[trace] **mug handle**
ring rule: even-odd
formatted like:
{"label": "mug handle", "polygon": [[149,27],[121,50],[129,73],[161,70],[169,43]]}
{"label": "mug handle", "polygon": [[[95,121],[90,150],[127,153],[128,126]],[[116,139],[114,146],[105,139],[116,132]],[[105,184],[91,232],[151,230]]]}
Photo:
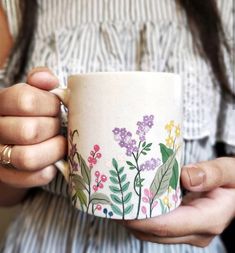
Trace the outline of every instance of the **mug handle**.
{"label": "mug handle", "polygon": [[[56,95],[65,106],[68,107],[69,93],[67,88],[57,88],[50,91],[50,92]],[[69,182],[69,172],[70,174],[69,167],[69,163],[63,159],[61,159],[55,163],[55,165],[60,171],[64,177],[67,182],[68,184]]]}

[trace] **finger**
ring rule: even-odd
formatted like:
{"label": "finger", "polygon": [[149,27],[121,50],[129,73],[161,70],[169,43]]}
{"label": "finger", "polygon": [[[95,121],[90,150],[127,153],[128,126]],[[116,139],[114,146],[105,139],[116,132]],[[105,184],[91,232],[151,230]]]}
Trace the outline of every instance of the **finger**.
{"label": "finger", "polygon": [[27,171],[21,171],[13,169],[2,167],[0,165],[0,181],[15,188],[28,188],[46,185],[54,178],[57,172],[57,168],[53,165],[51,165],[43,169],[31,172]]}
{"label": "finger", "polygon": [[27,83],[31,85],[40,89],[47,90],[51,90],[59,86],[59,82],[58,78],[54,75],[50,69],[46,67],[36,67],[29,72],[27,78]]}
{"label": "finger", "polygon": [[62,136],[57,136],[51,139],[50,139],[38,144],[25,146],[13,146],[11,154],[11,164],[16,168],[20,170],[28,170],[26,171],[38,170],[48,166],[63,158],[66,153],[66,139]]}
{"label": "finger", "polygon": [[133,230],[131,230],[131,233],[138,239],[143,241],[147,241],[155,243],[164,244],[189,244],[193,246],[201,247],[205,247],[208,246],[214,237],[215,236],[207,235],[193,235],[178,237],[159,237],[152,234],[147,234],[142,232],[138,232]]}
{"label": "finger", "polygon": [[203,229],[201,224],[205,224],[204,216],[201,215],[200,209],[196,208],[192,206],[181,206],[171,212],[154,218],[139,220],[130,220],[122,222],[118,222],[130,229],[137,230],[146,233],[151,233],[157,236],[162,237],[178,237],[192,235],[196,233],[204,233]]}
{"label": "finger", "polygon": [[5,116],[54,116],[58,115],[60,108],[60,102],[58,98],[53,94],[49,92],[42,90],[36,88],[26,84],[21,83],[5,89],[0,90],[0,115]]}
{"label": "finger", "polygon": [[209,191],[221,186],[230,187],[235,187],[235,158],[223,157],[225,158],[220,158],[206,162],[202,162],[195,164],[191,165],[187,165],[182,168],[181,179],[183,186],[187,189],[191,191]]}
{"label": "finger", "polygon": [[0,118],[0,143],[8,144],[23,145],[27,145],[34,144],[42,142],[59,134],[60,128],[60,121],[58,118],[50,117],[9,117],[5,116]]}

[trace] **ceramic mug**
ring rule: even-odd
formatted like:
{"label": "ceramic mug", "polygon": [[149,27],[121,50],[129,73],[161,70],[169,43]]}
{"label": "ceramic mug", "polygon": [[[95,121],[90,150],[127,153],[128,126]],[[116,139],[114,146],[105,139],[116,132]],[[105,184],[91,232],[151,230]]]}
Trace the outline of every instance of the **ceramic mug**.
{"label": "ceramic mug", "polygon": [[96,216],[122,220],[148,218],[160,215],[174,210],[181,202],[181,195],[179,182],[182,151],[182,87],[179,75],[171,73],[141,72],[102,72],[96,73],[81,74],[70,76],[68,80],[68,86],[66,90],[57,89],[53,91],[63,102],[68,108],[68,166],[61,166],[61,160],[57,164],[64,175],[70,186],[71,198],[75,207],[83,211]]}

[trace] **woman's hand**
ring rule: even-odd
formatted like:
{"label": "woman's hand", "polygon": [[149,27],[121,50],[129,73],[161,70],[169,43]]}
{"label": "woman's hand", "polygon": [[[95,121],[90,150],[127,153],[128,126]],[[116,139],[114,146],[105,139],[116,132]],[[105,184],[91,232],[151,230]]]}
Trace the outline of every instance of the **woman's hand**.
{"label": "woman's hand", "polygon": [[186,195],[181,206],[175,210],[167,214],[154,218],[143,220],[128,221],[120,222],[125,226],[139,239],[142,240],[166,244],[190,244],[195,246],[204,247],[208,245],[215,236],[221,234],[235,216],[235,158],[219,158],[214,160],[186,166],[182,170],[181,179],[183,186],[191,192]]}
{"label": "woman's hand", "polygon": [[38,186],[46,185],[52,180],[56,173],[56,169],[53,163],[62,158],[66,152],[66,139],[59,135],[60,123],[59,117],[60,105],[59,99],[49,91],[55,88],[58,84],[58,79],[46,68],[35,68],[28,74],[27,83],[20,83],[5,89],[0,89],[0,151],[6,143],[13,145],[11,156],[11,164],[16,168],[7,168],[0,165],[0,182],[11,187],[20,188],[28,188]]}

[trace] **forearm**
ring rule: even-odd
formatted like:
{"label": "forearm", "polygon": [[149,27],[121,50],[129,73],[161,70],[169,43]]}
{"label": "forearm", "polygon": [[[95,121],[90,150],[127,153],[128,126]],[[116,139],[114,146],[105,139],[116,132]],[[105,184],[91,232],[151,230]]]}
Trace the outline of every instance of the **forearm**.
{"label": "forearm", "polygon": [[28,191],[28,189],[24,189],[14,188],[5,184],[1,182],[0,183],[0,206],[4,206],[5,207],[9,206],[13,206],[21,202],[25,197]]}

